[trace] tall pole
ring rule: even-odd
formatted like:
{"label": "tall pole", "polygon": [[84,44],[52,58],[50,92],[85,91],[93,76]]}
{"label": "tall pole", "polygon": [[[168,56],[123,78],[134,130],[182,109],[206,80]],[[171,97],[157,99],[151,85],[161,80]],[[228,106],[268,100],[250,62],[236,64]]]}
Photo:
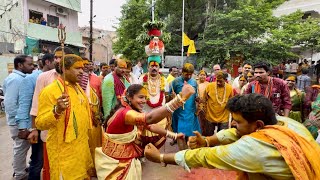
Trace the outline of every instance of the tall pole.
{"label": "tall pole", "polygon": [[154,15],[155,7],[155,0],[152,0],[152,22],[156,21],[155,20],[155,13]]}
{"label": "tall pole", "polygon": [[181,52],[181,59],[182,57],[181,62],[181,67],[183,67],[184,59],[183,61],[184,55],[184,45],[183,47],[184,38],[183,33],[184,35],[184,14],[185,4],[185,0],[183,0],[182,15],[182,31],[181,33],[182,37]]}
{"label": "tall pole", "polygon": [[93,0],[90,0],[90,31],[89,46],[89,60],[92,61],[93,43],[93,25],[92,27],[93,23]]}

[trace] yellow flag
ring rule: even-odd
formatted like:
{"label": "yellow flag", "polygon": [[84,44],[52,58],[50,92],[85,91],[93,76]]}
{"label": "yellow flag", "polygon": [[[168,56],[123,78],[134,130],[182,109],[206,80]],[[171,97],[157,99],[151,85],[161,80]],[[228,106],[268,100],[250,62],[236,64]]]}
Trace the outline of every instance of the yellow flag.
{"label": "yellow flag", "polygon": [[195,47],[194,40],[190,40],[190,43],[188,49],[188,54],[192,54],[196,53],[196,48]]}
{"label": "yellow flag", "polygon": [[188,46],[190,43],[190,39],[183,31],[183,46]]}

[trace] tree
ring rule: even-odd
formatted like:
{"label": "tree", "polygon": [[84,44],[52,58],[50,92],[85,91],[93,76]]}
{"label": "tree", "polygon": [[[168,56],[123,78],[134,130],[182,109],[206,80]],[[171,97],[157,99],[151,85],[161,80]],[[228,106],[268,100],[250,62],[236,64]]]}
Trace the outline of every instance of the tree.
{"label": "tree", "polygon": [[[211,14],[209,26],[205,29],[203,38],[200,42],[201,54],[200,52],[201,61],[208,64],[219,63],[223,63],[225,60],[232,59],[238,56],[247,61],[255,62],[259,60],[265,60],[271,63],[278,63],[281,61],[293,58],[297,58],[299,55],[292,52],[292,46],[299,45],[303,38],[304,40],[310,44],[311,37],[318,37],[316,32],[319,32],[319,26],[314,20],[304,21],[302,19],[302,12],[297,12],[288,16],[278,17],[273,17],[272,10],[284,1],[277,1],[250,0],[246,1],[237,1],[237,7],[231,10],[214,12]],[[310,27],[309,29],[305,27]]]}
{"label": "tree", "polygon": [[119,21],[120,21],[119,26],[116,31],[117,32],[118,40],[114,43],[113,48],[114,52],[118,54],[122,54],[131,61],[135,61],[145,57],[146,56],[144,50],[144,45],[139,43],[136,39],[144,30],[142,24],[147,21],[151,18],[150,8],[146,2],[146,0],[130,0],[122,6],[122,12],[121,10],[122,15]]}

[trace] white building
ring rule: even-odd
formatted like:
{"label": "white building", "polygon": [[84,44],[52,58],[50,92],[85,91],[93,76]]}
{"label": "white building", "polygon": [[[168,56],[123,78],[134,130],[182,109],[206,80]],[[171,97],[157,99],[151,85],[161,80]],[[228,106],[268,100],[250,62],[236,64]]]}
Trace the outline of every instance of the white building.
{"label": "white building", "polygon": [[[287,15],[296,12],[297,10],[301,10],[304,14],[305,15],[301,18],[308,18],[309,16],[315,18],[320,18],[320,0],[290,0],[285,2],[276,9],[273,12],[274,16],[278,17],[283,15]],[[306,59],[310,62],[312,61],[316,61],[320,60],[320,53],[314,52],[311,50],[307,50],[309,51],[300,52],[301,60]],[[298,47],[294,47],[294,51],[298,51],[301,49]]]}
{"label": "white building", "polygon": [[[61,24],[66,27],[66,45],[73,49],[75,52],[79,52],[79,48],[83,47],[81,35],[78,26],[78,14],[81,10],[80,0],[0,0],[0,52],[7,52],[10,50],[17,53],[34,54],[47,50],[52,51],[59,45],[58,32],[58,26]],[[42,18],[46,19],[41,23]],[[12,49],[13,45],[15,49]]]}

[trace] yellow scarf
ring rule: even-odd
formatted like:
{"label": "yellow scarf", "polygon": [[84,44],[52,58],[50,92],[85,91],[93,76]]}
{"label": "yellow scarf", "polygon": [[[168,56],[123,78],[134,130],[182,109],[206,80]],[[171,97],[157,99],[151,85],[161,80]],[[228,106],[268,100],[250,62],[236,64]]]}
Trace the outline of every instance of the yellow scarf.
{"label": "yellow scarf", "polygon": [[300,180],[305,180],[309,179],[311,180],[320,178],[320,163],[319,158],[315,158],[320,154],[320,146],[314,141],[309,141],[304,138],[292,130],[285,127],[276,125],[270,126],[265,126],[265,128],[249,135],[250,136],[274,145],[282,155],[285,161],[289,167],[295,179]]}
{"label": "yellow scarf", "polygon": [[[64,141],[67,142],[71,142],[77,138],[78,136],[78,127],[77,123],[76,116],[82,116],[78,114],[76,115],[72,106],[72,102],[68,102],[70,103],[68,108],[66,109],[65,114],[65,122]],[[77,88],[83,96],[85,100],[85,103],[87,107],[89,115],[89,129],[92,129],[92,117],[90,109],[89,101],[81,87],[80,88],[79,84],[76,84]],[[68,90],[66,87],[66,92],[64,89],[64,81],[60,78],[58,78],[57,82],[60,89],[62,93],[65,92],[67,93],[68,95]],[[68,87],[68,83],[69,82],[65,81],[67,87]]]}

